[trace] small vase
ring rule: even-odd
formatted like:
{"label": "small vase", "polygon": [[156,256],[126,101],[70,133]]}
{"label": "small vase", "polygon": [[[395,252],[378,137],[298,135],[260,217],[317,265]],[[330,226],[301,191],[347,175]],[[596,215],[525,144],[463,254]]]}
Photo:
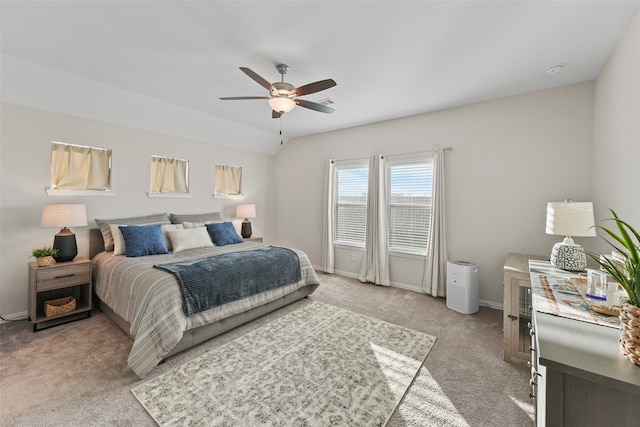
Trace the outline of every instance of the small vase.
{"label": "small vase", "polygon": [[619,342],[621,351],[625,358],[640,367],[640,307],[633,305],[627,301],[625,301],[622,306],[620,313],[620,318],[621,328]]}
{"label": "small vase", "polygon": [[37,257],[36,259],[36,263],[38,267],[44,267],[52,265],[55,261],[53,257],[51,256],[48,256],[44,257]]}

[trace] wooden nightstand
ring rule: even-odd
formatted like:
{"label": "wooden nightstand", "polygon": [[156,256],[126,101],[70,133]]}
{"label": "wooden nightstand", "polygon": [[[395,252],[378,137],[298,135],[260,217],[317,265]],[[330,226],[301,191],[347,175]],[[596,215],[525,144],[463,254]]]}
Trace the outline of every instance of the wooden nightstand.
{"label": "wooden nightstand", "polygon": [[248,238],[243,238],[244,241],[248,241],[261,243],[263,242],[263,238],[262,237],[252,236]]}
{"label": "wooden nightstand", "polygon": [[[92,261],[82,257],[76,257],[73,261],[58,263],[45,267],[37,267],[36,262],[29,263],[28,310],[29,317],[33,325],[33,332],[53,326],[91,316],[92,304]],[[45,316],[44,305],[46,301],[69,296],[75,297],[76,303],[76,309],[71,312],[49,317]]]}

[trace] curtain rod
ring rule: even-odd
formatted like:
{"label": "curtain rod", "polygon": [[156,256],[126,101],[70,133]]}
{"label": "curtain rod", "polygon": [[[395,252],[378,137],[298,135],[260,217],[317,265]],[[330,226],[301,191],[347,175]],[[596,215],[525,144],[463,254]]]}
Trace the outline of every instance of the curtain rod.
{"label": "curtain rod", "polygon": [[[381,157],[391,156],[408,155],[416,154],[431,153],[435,151],[435,149],[431,150],[421,151],[418,152],[404,153],[389,155],[381,155]],[[339,159],[333,159],[329,160],[333,163],[337,161],[343,161],[362,160],[366,160],[369,158],[367,157],[359,157],[361,158]],[[452,146],[448,146],[443,148],[444,151],[452,151],[453,147]]]}
{"label": "curtain rod", "polygon": [[[392,154],[382,155],[383,158],[389,156],[394,156],[411,155],[416,154],[431,153],[435,151],[435,149],[431,149],[433,150],[428,150],[416,152],[406,153]],[[442,150],[445,151],[452,151],[454,147],[450,146],[447,146],[449,147],[443,147]]]}

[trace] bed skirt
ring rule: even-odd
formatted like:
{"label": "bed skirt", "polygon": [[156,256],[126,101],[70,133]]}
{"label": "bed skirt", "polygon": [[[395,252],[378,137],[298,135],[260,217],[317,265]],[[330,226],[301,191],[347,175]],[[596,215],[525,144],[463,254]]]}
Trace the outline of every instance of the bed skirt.
{"label": "bed skirt", "polygon": [[[220,320],[213,323],[201,326],[185,331],[183,337],[165,358],[169,357],[203,342],[207,340],[269,313],[301,299],[306,298],[309,294],[313,293],[319,284],[306,285],[295,291],[278,299],[244,312]],[[117,314],[97,297],[96,304],[99,310],[106,314],[112,321],[130,336],[130,324]]]}

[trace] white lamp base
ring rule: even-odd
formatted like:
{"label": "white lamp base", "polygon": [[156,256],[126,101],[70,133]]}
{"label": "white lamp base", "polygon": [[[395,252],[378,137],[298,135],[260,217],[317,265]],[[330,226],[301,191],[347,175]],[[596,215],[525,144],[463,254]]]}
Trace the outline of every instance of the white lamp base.
{"label": "white lamp base", "polygon": [[586,256],[583,248],[579,245],[573,244],[573,241],[569,238],[571,243],[567,243],[567,239],[562,242],[556,243],[553,247],[550,259],[551,264],[557,268],[569,271],[584,271],[587,266]]}

